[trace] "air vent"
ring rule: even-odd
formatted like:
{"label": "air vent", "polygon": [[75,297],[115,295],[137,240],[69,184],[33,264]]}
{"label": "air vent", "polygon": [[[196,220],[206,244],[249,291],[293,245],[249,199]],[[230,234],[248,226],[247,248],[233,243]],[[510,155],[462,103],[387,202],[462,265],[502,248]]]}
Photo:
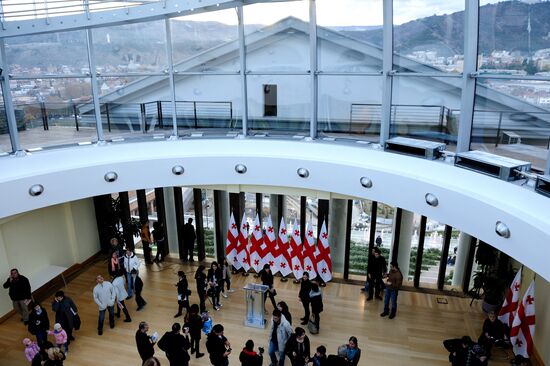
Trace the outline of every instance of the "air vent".
{"label": "air vent", "polygon": [[536,180],[535,187],[535,191],[539,193],[548,197],[550,197],[550,175],[538,175]]}
{"label": "air vent", "polygon": [[522,175],[518,173],[518,171],[525,172],[529,171],[531,167],[531,163],[500,156],[481,151],[467,151],[469,152],[457,153],[455,157],[455,166],[485,174],[506,181],[514,181],[522,178]]}
{"label": "air vent", "polygon": [[385,141],[385,151],[393,152],[422,158],[430,160],[438,159],[441,155],[441,151],[445,151],[446,145],[443,143],[407,138],[401,137],[395,137]]}

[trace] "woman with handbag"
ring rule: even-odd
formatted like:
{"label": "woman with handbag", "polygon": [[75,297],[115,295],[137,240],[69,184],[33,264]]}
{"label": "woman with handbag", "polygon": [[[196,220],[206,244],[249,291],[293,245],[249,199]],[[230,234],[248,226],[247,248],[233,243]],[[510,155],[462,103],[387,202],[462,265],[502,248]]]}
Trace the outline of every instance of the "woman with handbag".
{"label": "woman with handbag", "polygon": [[62,328],[66,331],[67,335],[68,342],[75,340],[72,334],[73,329],[75,329],[75,318],[78,317],[77,322],[79,323],[80,318],[77,314],[78,310],[75,304],[71,298],[65,296],[62,290],[56,292],[54,299],[52,303],[52,309],[55,314],[55,323],[61,324]]}
{"label": "woman with handbag", "polygon": [[188,288],[188,282],[185,273],[182,271],[178,271],[178,275],[179,279],[178,283],[176,285],[177,289],[178,307],[178,311],[174,316],[174,319],[182,315],[183,308],[185,308],[187,313],[189,310],[189,299],[190,291]]}
{"label": "woman with handbag", "polygon": [[211,267],[208,271],[207,277],[208,287],[207,293],[212,299],[212,304],[215,311],[219,310],[221,306],[220,301],[220,295],[222,283],[222,271],[217,262],[212,262]]}

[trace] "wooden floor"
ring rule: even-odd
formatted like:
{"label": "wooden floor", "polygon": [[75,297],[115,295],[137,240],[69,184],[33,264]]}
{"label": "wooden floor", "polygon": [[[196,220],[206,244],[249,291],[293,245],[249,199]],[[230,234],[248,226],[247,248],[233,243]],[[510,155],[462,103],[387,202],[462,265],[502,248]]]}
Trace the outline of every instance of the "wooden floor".
{"label": "wooden floor", "polygon": [[[313,349],[322,344],[326,346],[329,353],[336,353],[338,345],[346,343],[350,335],[357,336],[363,357],[358,365],[402,366],[407,365],[448,365],[447,354],[441,343],[445,339],[468,335],[475,339],[479,335],[483,318],[478,303],[471,307],[467,299],[401,291],[398,300],[398,316],[392,320],[378,316],[382,309],[382,301],[368,302],[357,286],[330,283],[324,290],[324,311],[321,315],[321,327],[319,335],[308,335]],[[137,313],[134,299],[128,301],[133,323],[124,323],[118,318],[115,329],[109,329],[107,319],[103,336],[97,336],[97,307],[92,298],[92,290],[95,284],[95,275],[102,273],[107,279],[105,262],[101,261],[89,268],[68,284],[65,291],[77,304],[82,321],[82,329],[74,333],[76,341],[72,342],[66,365],[118,365],[125,366],[141,364],[135,345],[134,335],[139,321],[147,321],[150,325],[150,334],[157,330],[161,335],[171,328],[177,308],[175,284],[178,270],[186,270],[193,291],[192,302],[197,300],[193,275],[196,266],[171,263],[142,267],[141,274],[145,284],[143,294],[148,304],[143,311]],[[243,326],[244,311],[244,295],[241,289],[246,283],[259,280],[251,276],[245,277],[233,276],[233,287],[236,291],[227,299],[221,299],[223,306],[220,312],[213,311],[208,303],[214,322],[223,324],[234,351],[230,358],[230,365],[239,365],[238,355],[247,339],[253,339],[257,345],[266,345],[268,330],[255,329]],[[30,336],[17,316],[13,316],[0,325],[0,366],[28,365],[23,353],[22,339]],[[299,318],[303,316],[303,309],[297,299],[299,286],[291,281],[283,283],[276,278],[277,300],[289,303],[295,327]],[[490,365],[504,365],[509,363],[499,349]],[[207,356],[198,360],[192,358],[190,365],[210,365]],[[163,352],[157,349],[156,354],[160,359],[163,366],[168,364]],[[47,308],[53,328],[53,316],[49,302],[42,303]],[[205,336],[200,345],[205,353]],[[264,359],[264,365],[269,364],[268,359]],[[268,300],[268,311],[272,310]]]}

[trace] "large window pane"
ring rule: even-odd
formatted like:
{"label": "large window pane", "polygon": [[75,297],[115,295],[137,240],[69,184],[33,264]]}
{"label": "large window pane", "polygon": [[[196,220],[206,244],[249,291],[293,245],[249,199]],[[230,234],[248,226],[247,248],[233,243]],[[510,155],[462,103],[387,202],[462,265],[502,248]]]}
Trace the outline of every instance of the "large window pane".
{"label": "large window pane", "polygon": [[367,271],[369,238],[371,225],[371,210],[372,202],[368,200],[354,200],[352,208],[351,237],[349,270],[350,274],[362,275],[366,275]]}
{"label": "large window pane", "polygon": [[247,78],[248,86],[248,99],[249,129],[253,131],[264,132],[270,131],[275,132],[307,134],[309,132],[310,114],[311,105],[310,78],[306,76],[268,75],[251,75]]}
{"label": "large window pane", "polygon": [[421,286],[434,288],[436,287],[439,273],[439,269],[444,240],[444,235],[445,225],[427,218],[426,229],[424,241],[424,247],[421,270],[420,277],[420,282]]}
{"label": "large window pane", "polygon": [[[216,258],[215,247],[215,232],[214,224],[215,226],[214,213],[214,205],[213,190],[207,189],[201,190],[202,199],[203,219],[204,237],[206,257],[211,258]],[[198,258],[198,245],[195,245],[194,250],[194,256]],[[189,189],[192,195],[193,190]],[[196,220],[195,223],[196,226]]]}
{"label": "large window pane", "polygon": [[444,78],[395,76],[393,80],[393,91],[391,117],[391,136],[403,136],[443,142],[447,144],[449,150],[453,150],[457,140],[459,116],[461,97],[461,78]]}
{"label": "large window pane", "polygon": [[381,115],[382,83],[381,77],[354,76],[352,74],[344,76],[319,75],[318,129],[320,134],[334,137],[347,136],[375,141],[379,138]]}
{"label": "large window pane", "polygon": [[91,102],[91,81],[87,78],[61,78],[53,79],[14,80],[10,83],[11,87],[16,118],[18,126],[21,146],[26,149],[76,143],[97,140],[97,136],[94,111],[88,107]]}
{"label": "large window pane", "polygon": [[97,71],[107,74],[112,73],[137,73],[160,72],[167,68],[166,44],[165,25],[163,20],[99,28],[93,29],[93,45],[96,58],[96,63]]}
{"label": "large window pane", "polygon": [[[54,75],[81,74],[89,72],[89,65],[87,52],[86,35],[85,31],[80,31],[62,32],[47,34],[41,34],[9,38],[5,39],[6,47],[6,57],[9,68],[9,74],[16,76]],[[99,58],[106,57],[106,50],[102,50],[97,56]]]}
{"label": "large window pane", "polygon": [[544,81],[493,79],[479,79],[477,84],[475,101],[471,148],[530,162],[538,169],[544,169],[550,142],[550,82]]}
{"label": "large window pane", "polygon": [[246,34],[245,38],[248,70],[258,72],[282,71],[305,72],[310,69],[309,38],[309,27],[308,23],[309,17],[309,1],[301,1],[276,3],[268,4],[255,4],[244,7],[244,17]]}
{"label": "large window pane", "polygon": [[450,0],[444,1],[422,0],[418,1],[404,0],[394,0],[393,5],[394,26],[393,30],[394,42],[394,64],[400,71],[417,72],[429,72],[440,71],[454,73],[461,73],[463,68],[464,18],[463,10],[465,4],[464,0]]}
{"label": "large window pane", "polygon": [[318,70],[329,72],[379,72],[382,67],[382,43],[381,30],[383,22],[382,5],[382,0],[341,0],[337,2],[330,0],[316,0],[318,32]]}
{"label": "large window pane", "polygon": [[225,9],[227,10],[209,12],[201,14],[171,19],[172,49],[174,68],[177,72],[196,71],[238,71],[240,67],[239,58],[238,34],[236,13],[234,9]]}

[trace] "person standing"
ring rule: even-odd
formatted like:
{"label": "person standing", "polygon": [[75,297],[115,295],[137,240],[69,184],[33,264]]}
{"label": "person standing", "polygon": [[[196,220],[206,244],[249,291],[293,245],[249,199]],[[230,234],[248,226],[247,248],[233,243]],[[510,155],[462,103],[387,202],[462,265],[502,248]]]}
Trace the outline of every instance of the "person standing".
{"label": "person standing", "polygon": [[131,318],[129,312],[125,303],[125,299],[127,298],[127,293],[125,287],[125,281],[123,272],[119,270],[119,272],[115,274],[115,278],[113,279],[112,284],[115,290],[116,296],[117,307],[116,318],[120,318],[121,309],[125,316],[124,322],[131,322]]}
{"label": "person standing", "polygon": [[154,356],[155,351],[154,348],[155,342],[152,337],[147,334],[149,327],[148,323],[144,322],[140,322],[138,329],[135,336],[136,344],[138,352],[143,362],[150,358]]}
{"label": "person standing", "polygon": [[192,225],[193,219],[189,218],[186,224],[184,224],[183,229],[184,254],[183,261],[188,261],[193,262],[194,243],[196,239],[196,235],[194,226]]}
{"label": "person standing", "polygon": [[99,307],[98,330],[98,335],[103,335],[103,327],[105,316],[106,309],[109,313],[109,322],[110,328],[114,328],[115,324],[114,315],[114,305],[116,298],[116,294],[115,290],[113,286],[110,282],[106,282],[100,274],[96,278],[96,286],[94,287],[93,294],[94,300]]}
{"label": "person standing", "polygon": [[20,314],[21,318],[25,325],[28,325],[29,314],[28,305],[32,299],[30,281],[24,276],[19,274],[18,269],[15,268],[10,270],[10,275],[3,285],[4,289],[9,289],[9,295],[15,311]]}
{"label": "person standing", "polygon": [[204,274],[205,266],[203,265],[199,265],[194,277],[196,281],[196,285],[197,293],[199,297],[200,305],[200,312],[202,313],[206,311],[206,307],[205,303],[207,294],[206,292],[207,282],[207,278],[205,272]]}
{"label": "person standing", "polygon": [[123,265],[127,279],[128,291],[128,299],[132,297],[133,293],[135,279],[139,274],[139,270],[140,262],[135,253],[128,249],[127,249],[125,254],[123,258]]}
{"label": "person standing", "polygon": [[163,262],[168,252],[164,229],[161,223],[157,221],[153,223],[153,232],[152,230],[153,239],[156,244],[157,248],[157,252],[154,261],[159,262]]}
{"label": "person standing", "polygon": [[213,366],[229,366],[229,360],[228,358],[231,353],[231,347],[229,342],[224,335],[224,328],[221,324],[217,324],[212,327],[212,332],[209,333],[207,338],[206,345],[209,355],[210,361]]}
{"label": "person standing", "polygon": [[66,296],[62,290],[55,292],[54,302],[53,300],[52,305],[52,310],[55,314],[55,322],[60,324],[66,332],[68,337],[69,342],[75,340],[72,334],[74,327],[74,318],[78,311],[76,306],[72,299]]}
{"label": "person standing", "polygon": [[314,323],[318,331],[319,330],[320,322],[320,314],[323,310],[323,305],[322,294],[320,288],[316,283],[312,283],[310,292],[309,296],[311,305],[311,311],[314,317]]}
{"label": "person standing", "polygon": [[110,239],[110,245],[109,254],[111,255],[116,252],[117,258],[119,258],[123,257],[125,252],[122,246],[117,238],[114,237]]}
{"label": "person standing", "polygon": [[199,349],[201,336],[201,331],[203,327],[203,322],[202,318],[199,313],[199,306],[196,304],[192,304],[186,317],[184,327],[189,327],[189,332],[191,339],[191,354],[195,353],[197,359],[204,356],[203,352],[201,354]]}
{"label": "person standing", "polygon": [[[397,307],[397,301],[398,291],[402,285],[403,280],[403,276],[400,270],[396,261],[392,261],[390,264],[390,270],[388,274],[385,282],[386,286],[386,290],[384,300],[384,311],[379,315],[382,317],[389,315],[389,319],[393,319],[396,315]],[[389,303],[391,299],[392,304],[391,313],[389,307]]]}
{"label": "person standing", "polygon": [[141,294],[143,289],[143,282],[139,275],[135,275],[135,291],[136,297],[135,299],[138,306],[137,311],[141,311],[143,308],[147,303],[144,299]]}
{"label": "person standing", "polygon": [[311,290],[311,283],[309,279],[309,273],[304,270],[300,286],[299,296],[299,300],[302,304],[304,309],[304,317],[301,318],[302,322],[300,323],[303,325],[307,325],[310,317],[310,301],[309,294]]}
{"label": "person standing", "polygon": [[140,235],[144,256],[144,257],[146,264],[152,264],[151,253],[152,250],[150,246],[152,242],[151,237],[151,235],[149,227],[149,220],[146,220],[142,222],[140,233]]}
{"label": "person standing", "polygon": [[33,309],[30,313],[29,318],[28,330],[31,334],[36,336],[38,346],[42,346],[47,339],[47,331],[49,330],[50,326],[49,318],[46,310],[38,303],[31,303],[29,307]]}
{"label": "person standing", "polygon": [[[372,249],[372,253],[369,258],[367,272],[368,294],[367,301],[371,301],[373,298],[373,292],[377,299],[382,300],[381,294],[381,290],[383,274],[387,271],[387,266],[385,258],[381,254],[380,248],[376,247]],[[366,291],[366,285],[362,290],[362,291]]]}
{"label": "person standing", "polygon": [[[292,333],[292,329],[289,323],[278,309],[275,309],[272,314],[271,326],[268,339],[268,351],[272,366],[284,366],[285,360],[285,347],[288,340]],[[278,355],[279,360],[276,359]]]}
{"label": "person standing", "polygon": [[190,357],[187,351],[190,347],[189,339],[187,333],[185,336],[180,333],[181,327],[179,323],[173,323],[171,331],[165,333],[160,339],[157,344],[160,349],[165,352],[171,366],[188,366]]}
{"label": "person standing", "polygon": [[300,327],[296,327],[295,332],[291,335],[286,344],[285,348],[285,352],[291,361],[291,366],[305,366],[309,363],[310,359],[310,343],[309,339],[305,333],[304,329]]}
{"label": "person standing", "polygon": [[189,310],[189,295],[188,282],[184,271],[178,271],[178,277],[179,279],[177,285],[176,283],[177,291],[178,307],[178,311],[174,316],[174,319],[182,315],[182,311],[185,307],[187,313]]}
{"label": "person standing", "polygon": [[211,265],[211,268],[208,270],[207,277],[208,288],[207,292],[212,299],[212,303],[215,310],[219,310],[221,306],[220,301],[220,295],[222,283],[222,272],[220,267],[219,269],[218,263],[214,261]]}
{"label": "person standing", "polygon": [[231,289],[231,267],[228,263],[227,259],[225,258],[224,258],[222,266],[222,281],[221,288],[222,296],[225,298],[229,297],[228,296],[225,291],[225,287],[227,287],[227,293],[230,293],[235,291]]}
{"label": "person standing", "polygon": [[269,264],[265,264],[263,268],[260,272],[260,278],[263,285],[268,286],[268,290],[265,292],[264,299],[264,309],[265,307],[265,302],[268,296],[275,310],[277,308],[275,298],[276,292],[273,285],[274,283],[274,278]]}
{"label": "person standing", "polygon": [[291,326],[292,324],[292,316],[289,310],[288,304],[286,302],[282,301],[277,303],[277,309],[281,311],[282,314],[289,323]]}
{"label": "person standing", "polygon": [[123,256],[119,258],[117,252],[113,251],[109,260],[108,258],[108,272],[111,277],[114,278],[117,272],[122,268],[122,264]]}

